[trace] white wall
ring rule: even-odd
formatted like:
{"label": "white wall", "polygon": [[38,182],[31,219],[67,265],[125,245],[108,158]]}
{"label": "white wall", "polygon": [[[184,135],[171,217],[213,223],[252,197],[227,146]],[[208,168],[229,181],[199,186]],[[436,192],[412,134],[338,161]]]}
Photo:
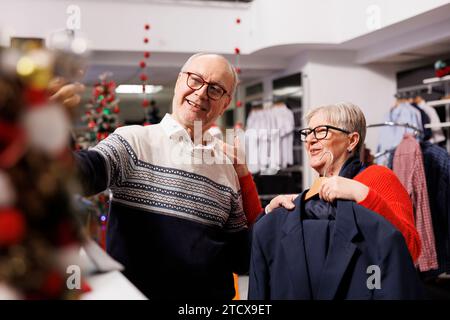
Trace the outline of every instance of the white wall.
{"label": "white wall", "polygon": [[[75,5],[80,8],[81,30],[90,41],[92,50],[140,51],[147,49],[157,52],[187,52],[210,51],[231,54],[236,46],[240,47],[243,53],[250,53],[270,46],[295,43],[314,44],[327,43],[332,45],[374,31],[367,26],[367,20],[370,16],[366,9],[371,5],[379,6],[381,28],[448,3],[448,0],[323,0],[319,1],[303,0],[257,0],[249,4],[226,3],[221,5],[202,2],[189,4],[174,1],[156,2],[128,1],[124,2],[108,0],[101,1],[74,0],[1,0],[0,5],[0,29],[4,36],[1,44],[5,45],[7,36],[46,37],[53,31],[65,28],[69,15],[66,11],[69,5]],[[150,33],[151,41],[149,46],[145,46],[142,42],[144,22],[149,22],[153,27]],[[239,25],[234,22],[238,16],[243,22]]]}
{"label": "white wall", "polygon": [[[245,51],[245,42],[240,39],[246,34],[241,31],[248,29],[247,6],[231,6],[185,5],[172,2],[164,3],[147,3],[131,1],[124,2],[116,1],[95,1],[77,0],[73,1],[59,0],[1,0],[0,5],[0,29],[5,36],[9,35],[31,37],[45,37],[54,31],[66,28],[66,23],[70,16],[66,11],[69,5],[77,5],[80,9],[81,32],[88,38],[92,50],[142,51],[147,49],[151,51],[172,52],[196,52],[200,51],[227,52],[231,53],[236,46],[241,46]],[[142,40],[144,36],[144,26],[147,22],[151,24],[150,37],[150,45],[145,45]],[[241,17],[242,21],[238,28],[235,22],[236,17]]]}

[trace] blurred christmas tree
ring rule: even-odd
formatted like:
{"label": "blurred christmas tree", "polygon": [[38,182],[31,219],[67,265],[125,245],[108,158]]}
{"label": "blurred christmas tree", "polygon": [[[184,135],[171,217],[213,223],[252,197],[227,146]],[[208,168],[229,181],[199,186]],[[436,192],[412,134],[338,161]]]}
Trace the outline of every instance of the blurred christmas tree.
{"label": "blurred christmas tree", "polygon": [[35,50],[25,54],[5,49],[0,52],[0,285],[7,286],[13,294],[9,298],[32,299],[71,299],[78,298],[82,290],[69,288],[66,282],[68,266],[78,264],[79,248],[85,238],[78,219],[78,213],[72,205],[71,195],[78,189],[75,179],[75,172],[70,151],[67,146],[70,131],[67,116],[62,107],[48,100],[48,84],[53,75],[52,52],[41,50]]}
{"label": "blurred christmas tree", "polygon": [[116,83],[111,79],[111,73],[104,73],[99,78],[99,82],[96,83],[92,91],[92,96],[88,104],[86,104],[86,111],[81,120],[90,128],[84,136],[90,145],[94,145],[104,139],[118,127],[120,126],[120,123],[118,115],[120,111],[119,104],[119,99],[115,96]]}

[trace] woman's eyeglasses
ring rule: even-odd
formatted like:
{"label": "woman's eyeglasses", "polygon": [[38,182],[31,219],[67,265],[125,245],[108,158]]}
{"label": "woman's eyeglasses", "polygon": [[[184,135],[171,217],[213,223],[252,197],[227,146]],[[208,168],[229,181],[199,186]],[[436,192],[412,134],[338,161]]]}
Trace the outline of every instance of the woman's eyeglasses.
{"label": "woman's eyeglasses", "polygon": [[329,125],[321,125],[312,129],[308,128],[302,129],[299,131],[300,135],[300,138],[302,142],[306,142],[308,136],[309,136],[312,132],[316,140],[321,140],[326,138],[330,129],[339,131],[348,134],[350,134],[350,132],[346,130]]}
{"label": "woman's eyeglasses", "polygon": [[188,72],[181,72],[187,74],[187,81],[186,83],[188,87],[194,90],[200,90],[206,83],[207,87],[207,94],[210,99],[214,100],[218,100],[224,96],[226,94],[228,95],[227,91],[220,86],[220,85],[213,83],[206,82],[201,76],[194,73]]}

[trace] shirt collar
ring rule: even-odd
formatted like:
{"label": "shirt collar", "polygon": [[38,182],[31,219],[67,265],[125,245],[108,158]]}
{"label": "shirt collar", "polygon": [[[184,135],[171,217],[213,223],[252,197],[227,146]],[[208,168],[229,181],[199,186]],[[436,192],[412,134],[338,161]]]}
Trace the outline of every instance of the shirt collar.
{"label": "shirt collar", "polygon": [[[173,118],[171,114],[166,114],[160,123],[167,135],[171,138],[183,136],[188,139],[185,141],[190,141],[193,146],[193,143],[188,133],[184,127],[177,121]],[[211,134],[208,130],[203,133],[203,138],[206,142],[206,146],[200,145],[193,147],[196,148],[212,148],[217,143],[217,139],[211,135]]]}

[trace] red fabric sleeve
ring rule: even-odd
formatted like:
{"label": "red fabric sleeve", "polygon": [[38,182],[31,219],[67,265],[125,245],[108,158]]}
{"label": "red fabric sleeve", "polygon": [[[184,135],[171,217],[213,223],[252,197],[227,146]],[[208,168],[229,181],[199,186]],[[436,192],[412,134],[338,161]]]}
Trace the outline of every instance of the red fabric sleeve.
{"label": "red fabric sleeve", "polygon": [[249,227],[253,224],[256,218],[263,210],[259,198],[256,186],[253,180],[251,173],[243,177],[239,178],[239,181],[241,188],[242,197],[244,213],[245,213]]}
{"label": "red fabric sleeve", "polygon": [[420,239],[419,235],[415,227],[413,209],[411,201],[407,192],[395,174],[388,168],[376,165],[372,165],[355,177],[354,180],[358,181],[369,187],[369,192],[365,199],[358,203],[371,210],[380,214],[396,227],[401,232],[405,239],[407,246],[414,261],[418,259],[421,250]]}

